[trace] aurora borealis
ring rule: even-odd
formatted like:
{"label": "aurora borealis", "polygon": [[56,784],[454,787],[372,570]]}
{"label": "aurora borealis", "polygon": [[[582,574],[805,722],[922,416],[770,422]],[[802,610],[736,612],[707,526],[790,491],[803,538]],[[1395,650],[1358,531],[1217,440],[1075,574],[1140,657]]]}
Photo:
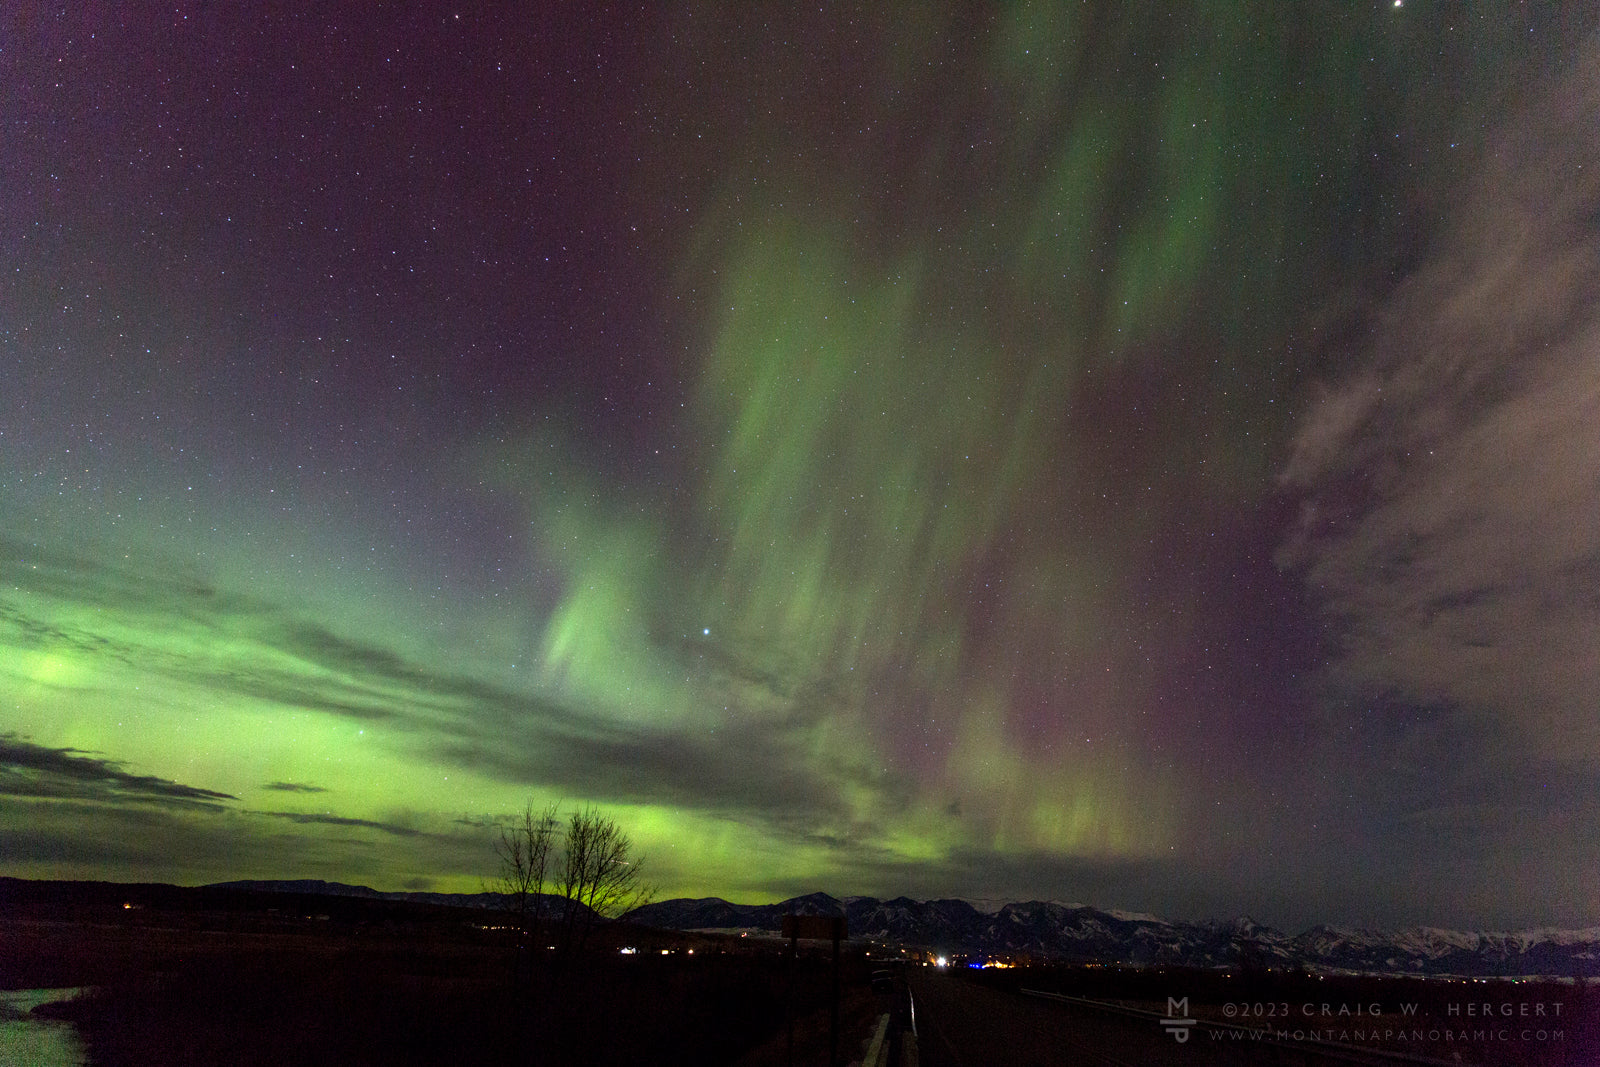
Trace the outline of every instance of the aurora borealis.
{"label": "aurora borealis", "polygon": [[527,802],[596,803],[631,830],[662,893],[759,901],[805,892],[1075,900],[1197,918],[1243,914],[1278,923],[1594,924],[1600,903],[1600,241],[1600,56],[1590,4],[1267,4],[659,5],[643,15],[592,5],[489,4],[383,14],[274,5],[85,5],[4,15],[0,122],[0,874],[187,882],[277,876],[474,892],[493,872],[492,825]]}

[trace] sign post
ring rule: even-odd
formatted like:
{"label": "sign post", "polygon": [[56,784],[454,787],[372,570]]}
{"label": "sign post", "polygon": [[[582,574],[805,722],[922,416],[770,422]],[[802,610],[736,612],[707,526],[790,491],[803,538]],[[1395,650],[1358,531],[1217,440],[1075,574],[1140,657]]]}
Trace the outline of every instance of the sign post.
{"label": "sign post", "polygon": [[832,996],[830,1027],[830,1067],[838,1067],[838,1038],[840,995],[841,941],[848,935],[845,916],[793,915],[782,916],[782,935],[790,939],[790,960],[789,1055],[791,1065],[793,1061],[793,979],[798,939],[831,940],[833,949]]}

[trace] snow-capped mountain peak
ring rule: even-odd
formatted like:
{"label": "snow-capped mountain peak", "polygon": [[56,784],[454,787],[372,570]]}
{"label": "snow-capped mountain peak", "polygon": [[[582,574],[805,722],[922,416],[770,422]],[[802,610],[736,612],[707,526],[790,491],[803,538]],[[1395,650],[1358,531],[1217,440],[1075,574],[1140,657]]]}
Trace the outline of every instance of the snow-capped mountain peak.
{"label": "snow-capped mountain peak", "polygon": [[870,897],[835,898],[818,893],[771,905],[756,906],[673,899],[644,907],[629,917],[632,921],[670,928],[744,928],[778,931],[783,914],[845,914],[850,936],[936,950],[942,953],[1030,955],[1043,959],[1110,961],[1139,965],[1164,964],[1204,967],[1303,967],[1314,970],[1481,976],[1538,974],[1571,975],[1592,973],[1600,952],[1600,927],[1581,930],[1531,930],[1516,934],[1490,934],[1421,927],[1392,932],[1318,925],[1292,937],[1245,916],[1222,922],[1169,921],[1145,912],[1103,910],[1077,902],[1045,901],[1002,902],[984,898],[919,901],[903,897],[885,901]]}

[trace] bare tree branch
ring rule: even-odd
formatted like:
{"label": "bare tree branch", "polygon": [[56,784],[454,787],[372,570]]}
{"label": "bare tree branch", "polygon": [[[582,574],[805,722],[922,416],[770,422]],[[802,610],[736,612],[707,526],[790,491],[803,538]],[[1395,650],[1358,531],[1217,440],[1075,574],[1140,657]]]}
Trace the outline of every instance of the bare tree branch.
{"label": "bare tree branch", "polygon": [[648,901],[653,891],[642,881],[641,860],[634,854],[631,840],[615,821],[590,807],[571,813],[568,821],[559,883],[564,902],[563,927],[563,947],[582,950],[595,920],[619,917]]}
{"label": "bare tree branch", "polygon": [[496,850],[500,863],[500,873],[495,883],[496,890],[505,896],[519,926],[523,950],[532,952],[536,946],[545,908],[545,894],[549,881],[552,852],[560,822],[557,805],[552,804],[536,815],[530,803],[524,809],[520,822],[502,828]]}

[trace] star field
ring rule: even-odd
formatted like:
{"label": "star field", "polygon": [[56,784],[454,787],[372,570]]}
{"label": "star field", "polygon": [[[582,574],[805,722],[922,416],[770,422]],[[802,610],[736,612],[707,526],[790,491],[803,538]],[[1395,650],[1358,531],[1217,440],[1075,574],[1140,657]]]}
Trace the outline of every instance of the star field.
{"label": "star field", "polygon": [[8,17],[0,70],[0,546],[0,853],[7,875],[181,881],[280,876],[473,891],[491,871],[494,822],[529,802],[601,805],[631,831],[663,893],[757,901],[806,892],[1081,900],[1189,917],[1240,914],[1274,922],[1593,923],[1597,902],[1600,580],[1596,232],[1600,55],[1585,6],[1418,3],[1296,8],[1252,2],[1178,12],[1082,2],[932,7],[668,4],[639,17],[503,3],[398,15],[194,5],[32,11]]}

